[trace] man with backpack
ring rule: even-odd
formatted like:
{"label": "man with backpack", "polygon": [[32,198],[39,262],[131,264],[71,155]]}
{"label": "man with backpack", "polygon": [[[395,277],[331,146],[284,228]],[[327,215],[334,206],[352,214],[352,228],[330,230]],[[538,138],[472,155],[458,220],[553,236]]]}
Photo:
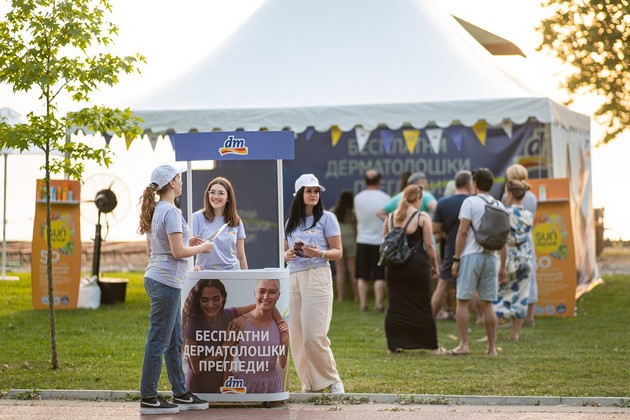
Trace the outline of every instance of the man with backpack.
{"label": "man with backpack", "polygon": [[[467,198],[463,201],[459,215],[460,223],[457,233],[452,269],[453,275],[457,277],[456,295],[457,299],[456,320],[460,341],[459,345],[448,353],[455,355],[465,355],[469,353],[468,338],[468,324],[470,316],[469,302],[476,291],[479,299],[479,310],[483,317],[488,342],[487,353],[492,356],[498,355],[495,344],[497,324],[497,319],[491,303],[497,299],[498,283],[507,280],[505,243],[509,229],[509,217],[502,203],[494,199],[489,193],[493,183],[493,174],[488,168],[478,168],[472,172],[475,195]],[[497,274],[497,249],[500,254],[500,266]]]}

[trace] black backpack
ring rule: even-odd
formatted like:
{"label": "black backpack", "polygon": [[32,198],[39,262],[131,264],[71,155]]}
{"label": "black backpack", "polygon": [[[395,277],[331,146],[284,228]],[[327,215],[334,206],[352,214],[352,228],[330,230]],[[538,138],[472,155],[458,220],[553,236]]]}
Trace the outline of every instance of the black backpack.
{"label": "black backpack", "polygon": [[380,256],[378,263],[379,266],[386,264],[402,264],[417,250],[409,246],[406,233],[406,228],[418,212],[419,211],[415,211],[403,227],[394,227],[393,214],[389,215],[390,225],[391,228],[385,236],[379,248]]}
{"label": "black backpack", "polygon": [[510,226],[509,213],[502,207],[498,205],[496,200],[489,202],[483,197],[478,195],[478,197],[485,201],[484,212],[478,229],[475,229],[471,222],[471,226],[473,230],[476,241],[485,249],[494,251],[502,249],[506,243],[510,232]]}

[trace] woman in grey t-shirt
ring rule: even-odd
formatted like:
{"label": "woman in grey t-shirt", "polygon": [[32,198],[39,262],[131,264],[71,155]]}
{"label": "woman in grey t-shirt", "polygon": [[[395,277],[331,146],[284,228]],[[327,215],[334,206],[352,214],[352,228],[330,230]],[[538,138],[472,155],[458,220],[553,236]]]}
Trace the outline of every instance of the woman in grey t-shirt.
{"label": "woman in grey t-shirt", "polygon": [[[151,175],[151,183],[146,187],[140,200],[142,206],[138,232],[146,235],[149,261],[145,274],[144,283],[145,289],[150,299],[150,324],[144,354],[141,384],[140,414],[163,414],[176,413],[182,410],[202,410],[208,408],[208,402],[200,399],[191,393],[186,387],[182,364],[183,333],[181,325],[180,298],[182,285],[185,279],[187,268],[187,258],[203,252],[207,253],[212,250],[212,243],[194,239],[190,244],[188,227],[180,211],[174,204],[174,199],[182,194],[181,170],[169,165],[162,165],[154,169]],[[158,385],[163,359],[172,385],[173,403],[167,402],[158,395]],[[156,202],[156,193],[160,200]]]}

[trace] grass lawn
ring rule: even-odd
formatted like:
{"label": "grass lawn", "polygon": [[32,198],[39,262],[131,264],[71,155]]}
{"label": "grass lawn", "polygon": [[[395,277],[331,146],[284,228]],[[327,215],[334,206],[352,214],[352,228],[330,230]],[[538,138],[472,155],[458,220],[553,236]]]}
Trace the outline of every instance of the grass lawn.
{"label": "grass lawn", "polygon": [[[427,351],[410,351],[400,354],[387,354],[382,316],[372,312],[360,313],[355,302],[335,303],[330,336],[336,361],[347,392],[358,393],[560,396],[591,396],[630,397],[630,334],[629,329],[630,275],[604,276],[605,283],[582,297],[577,304],[577,316],[566,319],[538,318],[534,327],[524,328],[519,343],[507,341],[509,329],[499,329],[500,357],[492,358],[485,356],[485,344],[473,342],[484,335],[483,327],[471,324],[471,355],[465,357],[433,356]],[[138,390],[146,332],[148,325],[149,303],[142,284],[142,273],[111,273],[112,276],[129,278],[125,304],[103,305],[96,310],[57,311],[57,337],[60,369],[53,371],[50,367],[49,312],[32,310],[30,275],[21,273],[19,282],[0,281],[0,392],[12,389],[65,389]],[[457,344],[455,322],[438,320],[439,343],[449,349]],[[299,392],[299,381],[291,365],[290,392]],[[170,391],[164,370],[159,390]]]}

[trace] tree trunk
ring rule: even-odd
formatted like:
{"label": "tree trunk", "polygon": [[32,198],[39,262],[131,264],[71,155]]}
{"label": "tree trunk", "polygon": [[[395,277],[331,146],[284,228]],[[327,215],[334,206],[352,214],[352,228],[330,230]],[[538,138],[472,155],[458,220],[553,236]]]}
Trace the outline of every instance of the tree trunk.
{"label": "tree trunk", "polygon": [[46,178],[45,182],[46,188],[46,228],[47,250],[47,269],[48,289],[49,311],[50,336],[51,348],[51,364],[53,369],[55,370],[59,368],[56,338],[56,324],[54,303],[54,287],[52,267],[52,259],[51,214],[51,207],[49,157],[50,147],[50,143],[48,142],[45,153],[46,165]]}

